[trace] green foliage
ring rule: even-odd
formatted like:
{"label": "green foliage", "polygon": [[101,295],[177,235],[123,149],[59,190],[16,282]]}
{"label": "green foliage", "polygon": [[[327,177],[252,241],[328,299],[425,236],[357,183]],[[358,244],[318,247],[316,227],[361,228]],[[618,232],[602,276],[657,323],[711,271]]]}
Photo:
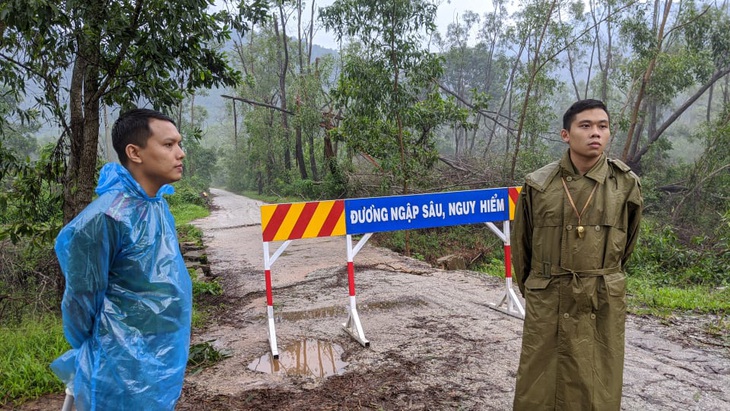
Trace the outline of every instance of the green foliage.
{"label": "green foliage", "polygon": [[[183,161],[185,173],[183,179],[186,185],[205,190],[210,186],[213,179],[213,175],[218,172],[218,168],[217,164],[218,160],[217,149],[203,147],[202,143],[203,133],[198,127],[192,128],[186,124],[180,127],[180,132],[184,136],[183,145],[186,156]],[[199,113],[199,119],[205,118],[204,113]]]}
{"label": "green foliage", "polygon": [[655,221],[650,218],[645,218],[642,223],[639,239],[633,255],[627,268],[629,275],[635,278],[659,287],[672,287],[689,288],[700,285],[709,286],[730,285],[730,252],[728,252],[727,244],[707,243],[701,238],[694,238],[691,245],[685,244],[680,241],[675,228]]}
{"label": "green foliage", "polygon": [[[39,74],[54,80],[53,85],[60,80],[62,71],[79,63],[76,56],[85,57],[98,65],[99,86],[104,85],[110,92],[103,94],[105,103],[125,106],[146,96],[161,106],[173,106],[178,102],[182,91],[222,84],[232,86],[238,79],[238,74],[229,67],[222,53],[211,48],[209,44],[226,41],[230,35],[230,27],[247,28],[245,19],[260,20],[266,14],[266,2],[256,0],[241,7],[238,14],[231,15],[224,11],[210,13],[206,3],[195,0],[183,0],[172,3],[157,1],[146,2],[139,9],[131,2],[92,3],[40,0],[28,3],[19,1],[5,2],[0,11],[4,25],[2,48],[10,50],[25,50],[23,64],[14,65],[10,58],[2,58],[2,73],[5,80]],[[24,91],[23,84],[15,84],[20,90]],[[54,101],[43,101],[50,105]]]}
{"label": "green foliage", "polygon": [[35,121],[27,121],[32,119],[32,115],[29,119],[17,118],[13,115],[18,109],[18,103],[8,91],[6,86],[0,84],[0,180],[2,180],[6,170],[10,168],[19,161],[18,158],[28,157],[32,157],[36,155],[38,150],[38,145],[33,135],[41,126]]}
{"label": "green foliage", "polygon": [[14,164],[11,170],[0,183],[5,188],[0,194],[0,241],[8,239],[17,244],[23,238],[28,238],[32,247],[42,247],[51,243],[61,226],[62,220],[61,208],[62,200],[62,187],[56,180],[56,169],[61,165],[54,161],[52,153],[52,147],[48,146],[41,153],[41,158],[36,161],[26,160]]}
{"label": "green foliage", "polygon": [[204,207],[198,205],[192,204],[181,204],[170,207],[171,211],[175,217],[176,226],[181,226],[185,225],[191,221],[196,219],[205,217],[209,215],[210,213],[208,209]]}
{"label": "green foliage", "polygon": [[475,271],[481,272],[491,276],[505,278],[505,262],[503,258],[499,259],[493,256],[491,259],[487,258],[484,258],[485,261],[474,265],[471,269]]}
{"label": "green foliage", "polygon": [[199,179],[194,177],[190,178],[184,178],[174,184],[175,189],[175,193],[166,197],[175,221],[178,232],[178,236],[185,239],[180,241],[188,241],[186,237],[193,234],[196,229],[188,224],[190,221],[208,216],[209,214],[210,199],[207,186]]}
{"label": "green foliage", "polygon": [[[203,244],[202,240],[203,234],[202,230],[198,228],[191,224],[176,224],[176,229],[178,234],[179,242],[182,243],[191,243],[199,245]],[[181,221],[183,220],[181,217]]]}
{"label": "green foliage", "polygon": [[216,296],[222,295],[223,291],[222,287],[217,281],[213,280],[214,281],[193,281],[193,296],[198,297],[205,294]]}
{"label": "green foliage", "polygon": [[205,341],[206,342],[191,345],[188,362],[188,371],[193,374],[198,372],[205,368],[215,364],[226,358],[232,357],[229,353],[223,352],[218,350],[211,344],[215,340]]}
{"label": "green foliage", "polygon": [[[432,166],[437,158],[434,133],[437,126],[446,125],[469,128],[466,111],[457,107],[453,101],[442,98],[433,82],[443,74],[442,60],[434,54],[422,49],[422,28],[432,32],[434,28],[435,5],[426,1],[391,0],[386,2],[377,1],[339,0],[320,10],[320,16],[326,28],[333,30],[338,39],[350,38],[356,41],[349,49],[344,58],[344,65],[337,86],[331,93],[338,106],[346,109],[346,116],[334,133],[335,138],[346,142],[354,152],[361,152],[375,158],[381,171],[392,176],[401,187],[402,192],[406,192],[422,172]],[[390,179],[384,178],[386,184]]]}
{"label": "green foliage", "polygon": [[199,280],[194,269],[189,268],[188,270],[192,283],[193,302],[192,319],[192,328],[199,328],[204,326],[209,316],[209,307],[207,298],[205,297],[222,295],[223,291],[222,286],[216,280],[210,281],[205,281]]}
{"label": "green foliage", "polygon": [[628,281],[628,288],[629,304],[632,311],[637,312],[648,310],[652,313],[666,311],[691,311],[699,313],[709,313],[720,314],[730,312],[730,287],[715,287],[708,285],[694,285],[687,287],[666,286],[658,288],[655,283],[647,279],[630,277]]}
{"label": "green foliage", "polygon": [[[495,258],[504,262],[504,255],[501,241],[483,224],[433,228],[408,231],[411,253],[421,256],[424,261],[435,264],[437,259],[446,255],[455,254],[463,256],[467,264],[467,268],[472,269],[484,265],[492,264]],[[372,238],[375,243],[401,253],[405,252],[405,241],[406,231],[395,231],[391,232],[377,233]]]}
{"label": "green foliage", "polygon": [[183,204],[196,205],[203,207],[208,207],[209,200],[206,196],[207,194],[208,186],[201,184],[200,180],[183,178],[183,179],[173,184],[175,191],[174,195],[165,196],[170,206]]}
{"label": "green foliage", "polygon": [[24,240],[15,245],[7,241],[0,243],[0,326],[16,326],[20,324],[27,318],[35,318],[51,312],[56,312],[60,303],[60,287],[59,280],[61,276],[51,244],[41,247],[31,245],[29,241]]}
{"label": "green foliage", "polygon": [[[260,195],[271,193],[282,195],[310,195],[317,199],[326,196],[319,185],[329,170],[330,163],[324,156],[337,156],[334,152],[325,149],[325,126],[321,126],[326,116],[331,120],[332,112],[327,113],[330,98],[322,91],[327,89],[332,75],[334,60],[332,56],[320,56],[312,63],[304,38],[301,47],[296,38],[287,41],[288,50],[284,50],[283,36],[273,22],[266,22],[254,33],[246,33],[241,43],[235,42],[237,65],[248,73],[246,81],[236,90],[238,95],[253,103],[235,101],[229,106],[236,119],[237,128],[226,151],[221,156],[226,188],[235,192],[254,190]],[[296,12],[303,5],[285,2],[280,5],[285,13]],[[288,70],[281,72],[286,65]]]}
{"label": "green foliage", "polygon": [[[236,85],[241,79],[240,73],[230,67],[223,53],[212,46],[230,39],[230,28],[248,29],[245,19],[260,20],[266,15],[267,2],[259,0],[239,5],[238,12],[231,14],[226,11],[211,12],[207,1],[196,0],[129,2],[86,2],[74,0],[58,0],[14,1],[0,3],[0,83],[9,88],[8,95],[19,102],[27,95],[26,85],[36,84],[44,93],[34,99],[42,114],[62,130],[58,147],[70,157],[64,183],[64,220],[69,221],[92,199],[95,180],[91,177],[96,160],[100,124],[99,115],[101,105],[119,106],[125,109],[140,101],[152,101],[157,108],[176,106],[186,95],[198,88]],[[17,107],[13,113],[21,117],[30,115],[28,109]]]}
{"label": "green foliage", "polygon": [[[555,157],[562,156],[563,152],[558,152],[554,153],[549,151],[547,146],[541,144],[537,144],[529,150],[524,150],[519,153],[517,167],[515,174],[522,181],[525,175],[540,168],[549,163],[555,160]],[[567,148],[563,147],[561,148],[567,150]]]}
{"label": "green foliage", "polygon": [[64,352],[70,348],[64,338],[60,319],[51,315],[36,319],[28,318],[16,327],[0,326],[0,393],[0,406],[17,405],[28,400],[37,398],[45,394],[62,391],[63,383],[53,374],[48,365]]}

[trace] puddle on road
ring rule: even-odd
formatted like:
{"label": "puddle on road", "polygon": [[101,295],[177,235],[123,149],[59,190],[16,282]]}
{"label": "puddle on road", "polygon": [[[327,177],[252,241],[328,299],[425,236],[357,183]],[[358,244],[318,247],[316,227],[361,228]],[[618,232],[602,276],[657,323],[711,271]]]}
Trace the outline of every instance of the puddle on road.
{"label": "puddle on road", "polygon": [[273,359],[270,352],[250,363],[248,368],[255,371],[271,374],[279,374],[309,376],[320,378],[342,374],[348,363],[340,359],[344,351],[339,345],[324,341],[312,339],[305,339],[291,345],[279,352],[279,359]]}

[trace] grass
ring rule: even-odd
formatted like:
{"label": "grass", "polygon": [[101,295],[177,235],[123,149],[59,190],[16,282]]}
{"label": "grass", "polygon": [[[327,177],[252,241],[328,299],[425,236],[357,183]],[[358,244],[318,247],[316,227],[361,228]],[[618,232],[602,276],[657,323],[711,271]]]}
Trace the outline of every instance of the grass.
{"label": "grass", "polygon": [[259,195],[256,191],[245,191],[240,194],[249,198],[271,204],[288,203],[292,203],[303,202],[310,201],[299,197],[286,196],[282,196],[271,194],[263,194]]}
{"label": "grass", "polygon": [[170,206],[170,209],[175,219],[176,226],[181,226],[187,224],[193,220],[205,217],[210,214],[209,210],[202,206],[194,204],[187,203],[183,204],[175,204]]}
{"label": "grass", "polygon": [[64,352],[70,348],[64,337],[61,322],[57,317],[50,315],[40,319],[30,319],[23,321],[18,327],[0,327],[0,395],[0,407],[10,404],[17,405],[28,400],[34,399],[48,393],[62,391],[64,387],[62,382],[53,374],[49,367],[50,363]]}
{"label": "grass", "polygon": [[496,277],[505,278],[505,262],[502,260],[496,258],[492,258],[488,260],[477,264],[469,269],[479,272],[492,276]]}
{"label": "grass", "polygon": [[[49,366],[51,362],[70,348],[64,337],[61,319],[55,314],[49,313],[41,318],[29,316],[23,319],[16,325],[0,325],[0,407],[16,406],[49,393],[63,392],[64,384],[54,375]],[[176,203],[170,207],[176,222],[180,242],[202,242],[202,231],[188,223],[194,220],[209,215],[209,211],[203,206],[187,203]],[[205,324],[207,316],[204,310],[193,310],[193,327],[199,327]],[[198,285],[198,293],[213,293],[220,292],[220,285],[216,284]]]}
{"label": "grass", "polygon": [[730,312],[730,287],[716,288],[704,285],[697,285],[683,288],[672,286],[655,287],[650,281],[628,277],[628,295],[629,311],[637,313],[647,313],[663,317],[669,311],[690,311],[702,314],[721,314]]}

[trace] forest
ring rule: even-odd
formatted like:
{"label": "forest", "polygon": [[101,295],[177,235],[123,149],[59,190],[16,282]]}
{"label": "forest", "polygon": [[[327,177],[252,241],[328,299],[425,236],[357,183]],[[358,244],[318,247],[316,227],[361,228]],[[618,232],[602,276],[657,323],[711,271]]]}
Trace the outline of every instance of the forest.
{"label": "forest", "polygon": [[[438,8],[450,5],[426,0],[336,0],[325,6],[300,0],[179,0],[172,2],[157,0],[2,0],[0,8],[0,329],[8,331],[33,322],[61,323],[57,312],[64,283],[51,248],[58,230],[92,201],[100,166],[117,158],[109,149],[111,125],[120,111],[134,107],[155,108],[172,115],[185,139],[185,177],[176,188],[183,201],[198,202],[210,186],[274,201],[299,201],[449,191],[521,185],[526,174],[560,157],[567,147],[559,138],[562,114],[575,99],[594,98],[605,101],[610,111],[612,141],[606,153],[627,163],[641,179],[645,208],[639,244],[628,268],[633,293],[639,300],[632,310],[659,314],[678,309],[719,315],[718,331],[730,347],[730,67],[730,2],[677,0],[491,0],[490,12],[463,12],[443,31],[434,23]],[[463,240],[487,229],[472,227],[393,234],[378,241],[401,252],[433,262],[439,250],[469,248],[473,270],[501,259],[501,246]],[[340,48],[326,51],[312,42],[318,30],[332,35]],[[433,244],[437,236],[450,243]]]}

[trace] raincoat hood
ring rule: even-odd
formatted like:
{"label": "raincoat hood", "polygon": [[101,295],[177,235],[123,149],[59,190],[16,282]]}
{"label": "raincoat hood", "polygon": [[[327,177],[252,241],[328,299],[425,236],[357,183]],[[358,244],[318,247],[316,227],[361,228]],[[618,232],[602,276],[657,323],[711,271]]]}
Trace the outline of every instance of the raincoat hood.
{"label": "raincoat hood", "polygon": [[172,185],[166,184],[161,187],[154,198],[149,197],[139,183],[135,180],[127,169],[118,163],[107,163],[102,167],[98,184],[95,190],[97,195],[101,195],[105,193],[114,191],[127,192],[128,194],[139,198],[159,201],[163,195],[172,195],[175,191]]}

